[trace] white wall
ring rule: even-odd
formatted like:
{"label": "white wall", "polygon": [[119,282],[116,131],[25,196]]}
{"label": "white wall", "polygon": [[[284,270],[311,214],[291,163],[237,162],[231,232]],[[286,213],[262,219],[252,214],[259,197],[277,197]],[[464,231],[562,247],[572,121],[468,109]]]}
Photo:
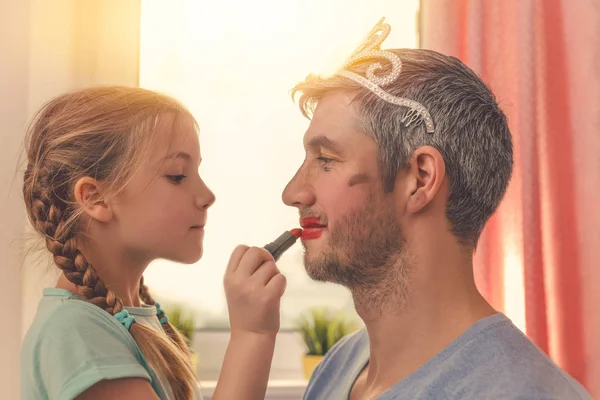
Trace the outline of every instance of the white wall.
{"label": "white wall", "polygon": [[0,5],[0,58],[2,62],[0,82],[0,208],[1,212],[0,247],[0,256],[2,260],[2,278],[0,282],[0,302],[3,308],[0,335],[0,350],[3,354],[0,358],[0,386],[4,399],[19,399],[18,383],[19,379],[19,347],[21,335],[21,300],[20,271],[18,265],[20,244],[13,244],[14,238],[21,233],[24,223],[19,198],[11,190],[20,142],[20,135],[28,115],[27,102],[28,81],[29,5],[26,1],[14,2],[7,0],[1,0]]}
{"label": "white wall", "polygon": [[0,255],[3,262],[0,284],[0,302],[3,308],[0,336],[0,397],[4,399],[19,399],[19,349],[22,336],[32,320],[43,287],[53,283],[56,277],[55,269],[48,263],[48,257],[29,257],[25,263],[22,255],[34,244],[29,241],[32,236],[26,232],[26,221],[21,195],[22,169],[17,166],[23,147],[23,139],[26,127],[36,110],[47,100],[66,91],[95,84],[113,84],[136,85],[138,80],[139,30],[139,1],[104,0],[100,2],[69,0],[22,0],[18,1],[0,0],[0,118]]}

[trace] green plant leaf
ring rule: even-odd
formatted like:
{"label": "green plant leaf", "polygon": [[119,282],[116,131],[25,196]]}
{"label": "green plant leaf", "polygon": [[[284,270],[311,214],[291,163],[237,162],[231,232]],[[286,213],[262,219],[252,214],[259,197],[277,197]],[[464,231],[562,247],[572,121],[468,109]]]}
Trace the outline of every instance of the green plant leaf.
{"label": "green plant leaf", "polygon": [[192,313],[188,311],[186,312],[182,306],[178,305],[170,305],[163,308],[168,318],[170,323],[184,336],[190,347],[191,347],[193,343],[193,339],[195,331],[195,321],[194,317]]}
{"label": "green plant leaf", "polygon": [[343,314],[339,313],[334,315],[331,311],[325,308],[312,308],[298,318],[297,328],[306,346],[306,354],[311,355],[324,355],[342,338],[356,329],[356,325],[346,319]]}

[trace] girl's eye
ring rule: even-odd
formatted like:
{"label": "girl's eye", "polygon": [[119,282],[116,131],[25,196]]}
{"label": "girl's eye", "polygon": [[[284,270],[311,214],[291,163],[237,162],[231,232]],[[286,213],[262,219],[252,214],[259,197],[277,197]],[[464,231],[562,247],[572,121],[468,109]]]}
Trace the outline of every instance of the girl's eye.
{"label": "girl's eye", "polygon": [[173,182],[173,183],[178,184],[182,182],[187,176],[186,176],[182,174],[178,175],[167,175],[167,178]]}

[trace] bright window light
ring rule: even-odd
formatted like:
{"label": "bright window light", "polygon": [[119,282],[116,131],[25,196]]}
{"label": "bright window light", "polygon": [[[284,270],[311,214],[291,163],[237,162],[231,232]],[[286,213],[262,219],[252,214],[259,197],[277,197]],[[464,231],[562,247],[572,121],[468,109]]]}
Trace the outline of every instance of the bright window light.
{"label": "bright window light", "polygon": [[[182,266],[159,260],[146,272],[146,280],[158,297],[167,301],[184,302],[198,311],[200,326],[221,324],[228,319],[221,280],[229,257],[236,244],[265,245],[284,231],[298,226],[298,213],[281,202],[281,191],[304,159],[302,136],[308,124],[290,98],[289,89],[309,73],[329,73],[338,68],[382,16],[393,26],[385,47],[417,48],[417,22],[418,0],[387,1],[341,0],[166,1],[142,0],[140,86],[175,96],[189,107],[199,122],[201,129],[200,139],[203,162],[200,173],[217,196],[217,202],[210,210],[206,231],[204,256],[197,266]],[[302,266],[302,247],[297,245],[279,261],[279,267],[288,279],[288,288],[282,304],[283,326],[290,325],[301,311],[311,306],[352,307],[349,294],[342,287],[311,282]]]}

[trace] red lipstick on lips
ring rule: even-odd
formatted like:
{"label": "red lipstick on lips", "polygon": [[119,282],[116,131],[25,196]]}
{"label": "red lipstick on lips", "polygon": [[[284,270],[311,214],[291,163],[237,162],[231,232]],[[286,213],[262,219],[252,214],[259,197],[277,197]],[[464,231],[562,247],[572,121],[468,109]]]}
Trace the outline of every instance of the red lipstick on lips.
{"label": "red lipstick on lips", "polygon": [[301,237],[304,240],[310,240],[319,238],[322,234],[327,225],[323,225],[319,219],[314,217],[301,218],[300,222],[303,229]]}

